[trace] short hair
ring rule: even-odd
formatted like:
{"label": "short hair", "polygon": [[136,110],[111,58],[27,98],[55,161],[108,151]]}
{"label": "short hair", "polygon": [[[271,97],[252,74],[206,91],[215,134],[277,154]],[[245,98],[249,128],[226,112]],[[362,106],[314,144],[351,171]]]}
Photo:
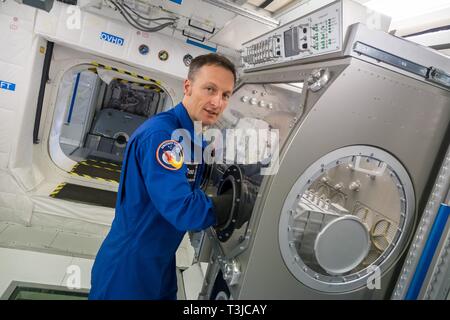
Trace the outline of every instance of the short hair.
{"label": "short hair", "polygon": [[224,56],[216,53],[207,54],[198,56],[193,59],[189,66],[188,77],[189,80],[194,80],[195,76],[199,69],[206,65],[210,65],[219,66],[225,69],[230,71],[233,75],[235,84],[236,82],[236,72],[234,64],[230,60]]}

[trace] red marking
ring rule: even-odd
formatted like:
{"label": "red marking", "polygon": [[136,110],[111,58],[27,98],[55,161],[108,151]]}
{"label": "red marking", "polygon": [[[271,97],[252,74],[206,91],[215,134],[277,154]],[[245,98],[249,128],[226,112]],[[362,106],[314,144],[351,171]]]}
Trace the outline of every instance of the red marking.
{"label": "red marking", "polygon": [[173,158],[170,152],[166,151],[164,153],[166,157],[168,162],[171,163],[173,162]]}

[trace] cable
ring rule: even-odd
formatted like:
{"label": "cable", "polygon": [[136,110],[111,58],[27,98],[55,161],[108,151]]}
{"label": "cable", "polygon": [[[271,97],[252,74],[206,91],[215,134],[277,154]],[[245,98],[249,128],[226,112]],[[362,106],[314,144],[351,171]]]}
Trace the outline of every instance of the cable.
{"label": "cable", "polygon": [[[109,2],[113,3],[127,22],[137,29],[148,32],[154,32],[159,31],[163,29],[168,26],[170,26],[174,24],[174,22],[170,22],[157,26],[159,27],[150,28],[141,24],[141,23],[135,20],[127,10],[122,7],[122,5],[117,2],[111,1]],[[129,20],[130,18],[133,22],[133,23]]]}
{"label": "cable", "polygon": [[153,28],[149,28],[149,27],[143,25],[134,19],[129,12],[118,3],[115,2],[111,0],[109,2],[113,4],[114,6],[128,23],[135,28],[141,31],[148,32],[156,32],[161,30],[169,26],[173,26],[175,22],[171,22],[165,23]]}
{"label": "cable", "polygon": [[132,26],[137,29],[142,31],[146,31],[146,28],[137,26],[132,23],[128,18],[128,17],[124,15],[121,8],[114,2],[110,0],[109,2],[115,7],[127,22]]}
{"label": "cable", "polygon": [[175,21],[179,18],[171,18],[167,17],[157,18],[153,18],[153,19],[145,17],[139,14],[130,7],[125,3],[122,3],[122,5],[134,14],[141,19],[148,21],[153,21],[166,20],[170,20]]}
{"label": "cable", "polygon": [[[136,19],[136,18],[132,16],[132,13],[139,17],[140,18],[147,21],[166,20],[170,20],[174,21],[172,23],[176,21],[176,19],[168,18],[162,18],[152,19],[146,18],[138,14],[129,7],[124,3],[121,3],[117,1],[115,1],[115,4],[121,8],[122,12],[126,13],[128,17],[134,21],[134,22],[142,27],[147,27],[143,25]],[[128,8],[129,10],[126,9]]]}

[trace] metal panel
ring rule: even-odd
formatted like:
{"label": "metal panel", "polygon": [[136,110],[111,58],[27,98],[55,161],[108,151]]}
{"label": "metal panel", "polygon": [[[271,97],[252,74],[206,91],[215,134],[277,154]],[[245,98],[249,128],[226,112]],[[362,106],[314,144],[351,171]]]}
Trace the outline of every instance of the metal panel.
{"label": "metal panel", "polygon": [[[259,224],[254,232],[252,252],[245,252],[240,258],[242,268],[245,272],[242,284],[232,289],[239,298],[280,298],[284,297],[309,298],[338,297],[311,290],[297,282],[287,270],[282,261],[277,244],[278,235],[272,226],[277,225],[282,204],[290,189],[300,174],[316,159],[342,146],[363,144],[378,146],[394,155],[405,167],[412,178],[417,199],[420,199],[432,167],[432,161],[437,155],[442,139],[450,118],[448,103],[450,96],[446,93],[386,70],[355,60],[324,94],[314,106],[304,122],[299,125],[297,133],[292,139],[289,148],[281,160],[279,173],[270,181],[270,185],[262,195],[265,200]],[[386,291],[376,291],[361,290],[343,296],[347,298],[385,297]],[[386,271],[381,285],[385,289],[391,277],[390,271]],[[272,288],[269,293],[264,288]]]}
{"label": "metal panel", "polygon": [[[395,37],[383,32],[371,30],[362,24],[356,24],[350,29],[349,34],[348,41],[344,55],[350,55],[369,62],[424,81],[429,81],[424,78],[432,78],[431,74],[423,75],[424,71],[421,67],[426,68],[430,70],[435,69],[439,71],[436,75],[438,83],[433,79],[429,79],[435,83],[439,84],[443,87],[448,86],[449,82],[448,78],[450,73],[450,63],[448,57],[435,50],[428,48],[402,38]],[[366,46],[371,48],[371,52],[376,56],[362,55],[360,51],[361,45],[354,46],[357,42],[362,43]],[[414,67],[409,69],[408,64]],[[381,51],[383,53],[380,58]],[[399,67],[395,66],[399,64]]]}

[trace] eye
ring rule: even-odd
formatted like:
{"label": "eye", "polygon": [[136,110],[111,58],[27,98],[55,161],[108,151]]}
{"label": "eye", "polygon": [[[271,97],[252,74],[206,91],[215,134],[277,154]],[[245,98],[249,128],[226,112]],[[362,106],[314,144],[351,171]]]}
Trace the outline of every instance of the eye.
{"label": "eye", "polygon": [[224,94],[223,97],[224,100],[228,101],[230,99],[230,95],[228,94]]}

